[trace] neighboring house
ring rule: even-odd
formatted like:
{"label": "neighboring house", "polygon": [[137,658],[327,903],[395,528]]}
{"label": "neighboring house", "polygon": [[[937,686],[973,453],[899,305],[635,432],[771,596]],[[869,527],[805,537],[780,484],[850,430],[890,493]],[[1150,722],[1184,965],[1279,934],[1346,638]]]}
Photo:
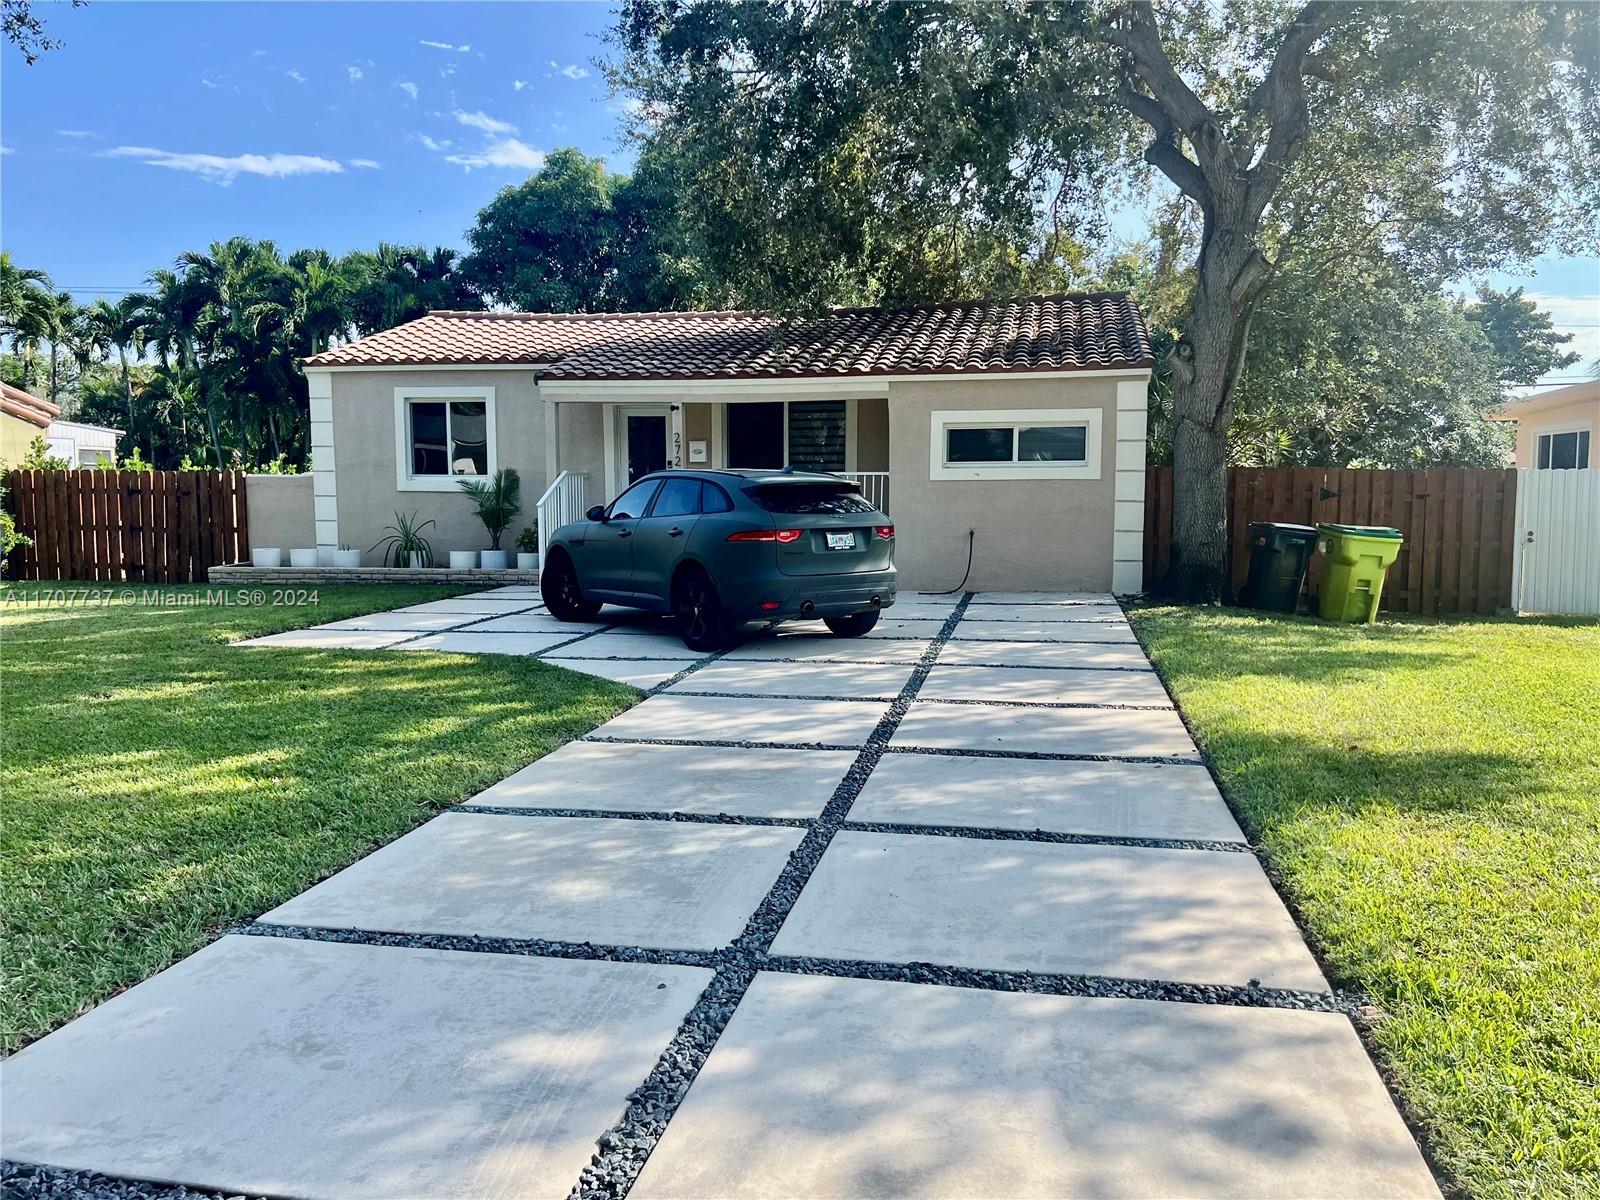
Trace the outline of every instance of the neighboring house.
{"label": "neighboring house", "polygon": [[[433,520],[434,554],[488,544],[458,483],[511,466],[522,474],[525,523],[548,488],[547,514],[609,501],[639,475],[671,465],[717,468],[812,467],[851,477],[895,518],[902,587],[945,589],[961,582],[973,534],[970,586],[992,589],[1141,590],[1147,385],[1153,360],[1146,324],[1127,293],[1101,293],[886,309],[840,309],[790,322],[758,313],[551,314],[439,312],[306,359],[311,407],[315,545],[371,547],[399,509]],[[252,540],[267,546],[268,531],[252,494]],[[291,531],[280,535],[285,545],[311,544]]]}
{"label": "neighboring house", "polygon": [[13,468],[26,458],[35,439],[46,436],[47,429],[59,415],[61,409],[56,405],[7,383],[0,383],[0,463]]}
{"label": "neighboring house", "polygon": [[1580,469],[1600,466],[1596,439],[1600,434],[1600,378],[1563,387],[1546,390],[1505,404],[1491,414],[1492,419],[1515,424],[1516,442],[1511,465],[1521,468],[1544,469]]}
{"label": "neighboring house", "polygon": [[57,419],[51,422],[45,435],[52,454],[80,467],[93,468],[103,458],[115,463],[118,457],[117,448],[123,430]]}

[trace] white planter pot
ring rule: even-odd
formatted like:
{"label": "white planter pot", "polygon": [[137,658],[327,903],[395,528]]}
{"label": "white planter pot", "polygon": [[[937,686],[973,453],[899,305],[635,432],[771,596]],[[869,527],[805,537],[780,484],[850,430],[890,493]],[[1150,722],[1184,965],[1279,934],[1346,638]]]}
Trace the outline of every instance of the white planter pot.
{"label": "white planter pot", "polygon": [[315,567],[319,564],[319,551],[315,548],[307,549],[290,549],[289,554],[289,566],[298,568]]}
{"label": "white planter pot", "polygon": [[319,547],[317,551],[317,561],[316,565],[320,567],[332,567],[336,565],[334,556],[338,553],[334,548]]}
{"label": "white planter pot", "polygon": [[426,556],[420,552],[412,552],[409,557],[409,564],[412,569],[422,569],[428,567],[428,561]]}
{"label": "white planter pot", "polygon": [[283,557],[281,548],[264,547],[262,548],[253,548],[251,552],[251,565],[255,567],[278,568],[282,566]]}
{"label": "white planter pot", "polygon": [[361,564],[361,551],[353,548],[330,551],[331,566],[343,568],[358,568]]}
{"label": "white planter pot", "polygon": [[478,551],[449,551],[449,567],[453,570],[460,570],[475,569],[478,564]]}
{"label": "white planter pot", "polygon": [[480,565],[483,570],[503,570],[508,568],[508,552],[503,550],[483,550],[480,554]]}
{"label": "white planter pot", "polygon": [[518,552],[516,556],[516,569],[521,570],[536,570],[538,566],[538,553]]}

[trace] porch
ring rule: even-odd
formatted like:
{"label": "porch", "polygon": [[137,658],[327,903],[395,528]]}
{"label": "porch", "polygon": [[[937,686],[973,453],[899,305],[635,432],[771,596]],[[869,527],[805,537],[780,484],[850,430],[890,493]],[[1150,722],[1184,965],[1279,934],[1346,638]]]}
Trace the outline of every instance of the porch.
{"label": "porch", "polygon": [[570,388],[545,383],[541,388],[545,410],[547,477],[551,482],[537,504],[541,557],[550,532],[582,516],[589,505],[608,503],[639,476],[671,467],[710,469],[781,469],[788,466],[831,473],[854,482],[870,502],[887,513],[889,504],[889,424],[887,395],[838,396],[822,394],[777,398],[759,391],[710,400],[647,396],[619,398],[614,384],[605,399],[572,394]]}

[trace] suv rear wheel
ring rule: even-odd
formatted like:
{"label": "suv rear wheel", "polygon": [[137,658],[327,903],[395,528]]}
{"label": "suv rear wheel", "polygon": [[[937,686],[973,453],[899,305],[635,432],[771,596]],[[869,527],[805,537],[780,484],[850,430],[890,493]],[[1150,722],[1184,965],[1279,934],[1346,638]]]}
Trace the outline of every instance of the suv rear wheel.
{"label": "suv rear wheel", "polygon": [[601,604],[584,599],[574,565],[565,553],[554,553],[547,556],[548,560],[540,578],[541,595],[548,611],[559,620],[572,622],[592,620],[600,612]]}
{"label": "suv rear wheel", "polygon": [[689,649],[703,653],[724,650],[733,643],[734,625],[728,618],[714,584],[709,575],[700,567],[689,567],[680,573],[673,586],[672,609],[681,638]]}
{"label": "suv rear wheel", "polygon": [[880,613],[877,610],[840,617],[824,617],[824,625],[837,636],[846,637],[859,637],[871,631],[879,621]]}

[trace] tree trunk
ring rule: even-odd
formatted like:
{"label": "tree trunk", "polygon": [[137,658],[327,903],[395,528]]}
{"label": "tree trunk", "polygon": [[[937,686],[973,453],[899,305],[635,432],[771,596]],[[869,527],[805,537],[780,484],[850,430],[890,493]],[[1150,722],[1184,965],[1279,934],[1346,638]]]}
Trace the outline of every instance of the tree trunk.
{"label": "tree trunk", "polygon": [[51,347],[49,398],[52,403],[58,403],[58,387],[59,373],[57,344],[52,339]]}
{"label": "tree trunk", "polygon": [[1208,221],[1200,253],[1193,306],[1185,330],[1173,353],[1172,435],[1174,528],[1169,572],[1163,586],[1176,599],[1191,603],[1217,603],[1228,592],[1227,443],[1234,407],[1234,393],[1246,348],[1249,311],[1264,279],[1266,266],[1247,230],[1218,230]]}

